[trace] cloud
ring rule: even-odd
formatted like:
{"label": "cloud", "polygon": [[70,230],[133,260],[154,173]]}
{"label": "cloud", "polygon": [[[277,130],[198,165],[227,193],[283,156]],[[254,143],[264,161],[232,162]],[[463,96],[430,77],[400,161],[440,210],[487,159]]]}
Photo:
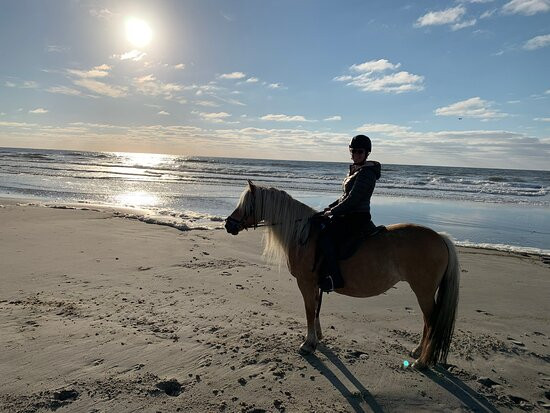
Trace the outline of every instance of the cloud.
{"label": "cloud", "polygon": [[534,118],[535,121],[548,122],[550,122],[550,117],[546,117],[542,118]]}
{"label": "cloud", "polygon": [[529,16],[539,13],[542,13],[550,11],[550,0],[512,0],[504,5],[502,8],[502,12],[505,14],[521,14]]}
{"label": "cloud", "polygon": [[384,74],[388,69],[393,71],[401,66],[401,63],[393,64],[385,59],[380,59],[352,65],[348,70],[360,73],[357,75],[345,75],[336,77],[332,80],[344,82],[349,86],[355,87],[365,92],[403,93],[409,91],[419,91],[424,89],[423,85],[424,77],[410,73],[406,71],[402,71],[388,74]]}
{"label": "cloud", "polygon": [[69,50],[69,48],[65,46],[55,45],[47,45],[45,49],[47,52],[54,53],[60,53],[65,52]]}
{"label": "cloud", "polygon": [[46,89],[47,92],[61,94],[72,96],[81,96],[83,95],[81,91],[65,86],[53,86]]}
{"label": "cloud", "polygon": [[229,113],[225,112],[192,112],[199,115],[201,119],[215,123],[224,123],[226,118],[230,117],[231,116]]}
{"label": "cloud", "polygon": [[474,97],[466,100],[457,102],[448,106],[435,109],[435,114],[438,116],[451,116],[460,117],[477,118],[483,120],[488,120],[506,117],[510,115],[501,112],[497,110],[491,109],[492,103],[484,100],[479,97]]}
{"label": "cloud", "polygon": [[170,115],[170,113],[166,111],[162,110],[157,113],[159,115],[163,115],[165,116]]}
{"label": "cloud", "polygon": [[485,19],[490,17],[494,15],[494,13],[498,10],[496,9],[491,9],[486,11],[480,15],[480,19]]}
{"label": "cloud", "polygon": [[46,109],[42,108],[36,108],[38,109],[30,110],[29,109],[29,113],[34,114],[44,114],[50,112]]}
{"label": "cloud", "polygon": [[17,83],[9,81],[6,81],[4,85],[7,87],[14,88],[36,88],[38,87],[38,83],[34,81],[24,81]]}
{"label": "cloud", "polygon": [[329,117],[328,117],[323,120],[325,121],[338,121],[342,120],[342,117],[338,115],[333,116]]}
{"label": "cloud", "polygon": [[73,80],[73,84],[80,86],[98,94],[115,98],[127,96],[127,87],[111,85],[93,79],[83,78],[81,79]]}
{"label": "cloud", "polygon": [[134,79],[133,83],[136,89],[141,93],[145,95],[154,96],[162,96],[168,99],[170,99],[174,97],[173,93],[183,90],[183,86],[179,84],[173,83],[164,83],[156,79],[154,75],[150,74],[145,76],[139,77]]}
{"label": "cloud", "polygon": [[89,14],[94,17],[101,19],[108,20],[116,15],[109,10],[105,8],[101,9],[97,9],[93,8],[89,10]]}
{"label": "cloud", "polygon": [[102,64],[92,68],[92,69],[85,71],[86,70],[68,69],[67,71],[70,75],[78,79],[72,79],[73,84],[84,88],[101,95],[117,98],[118,97],[123,97],[127,95],[127,87],[121,86],[111,85],[95,79],[100,78],[105,78],[109,76],[110,66],[106,64]]}
{"label": "cloud", "polygon": [[218,77],[221,79],[241,79],[247,76],[246,75],[246,74],[242,72],[233,72],[231,73],[223,74]]}
{"label": "cloud", "polygon": [[314,122],[314,120],[309,120],[304,117],[305,116],[297,115],[274,114],[269,114],[261,117],[260,119],[263,120],[281,122]]}
{"label": "cloud", "polygon": [[548,35],[542,35],[532,38],[526,42],[523,46],[524,50],[535,50],[539,48],[545,47],[550,45],[550,34],[546,34]]}
{"label": "cloud", "polygon": [[459,6],[447,9],[441,11],[429,12],[422,16],[418,18],[414,26],[417,27],[422,27],[436,25],[442,25],[454,23],[458,22],[466,12],[466,10],[461,4]]}
{"label": "cloud", "polygon": [[366,123],[355,129],[356,132],[371,133],[378,133],[385,134],[391,136],[397,136],[402,135],[408,133],[411,129],[411,127],[401,126],[393,124],[375,123]]}
{"label": "cloud", "polygon": [[475,18],[470,20],[460,22],[455,24],[451,26],[451,30],[455,31],[463,28],[470,27],[476,24],[477,20]]}
{"label": "cloud", "polygon": [[255,83],[259,81],[259,79],[255,77],[251,77],[245,80],[246,83]]}
{"label": "cloud", "polygon": [[117,58],[123,61],[126,60],[139,61],[144,57],[146,56],[146,53],[136,49],[127,52],[120,55],[116,55],[116,54],[111,57],[116,58]]}
{"label": "cloud", "polygon": [[283,87],[280,83],[272,83],[267,86],[267,87],[271,89],[279,89]]}
{"label": "cloud", "polygon": [[195,102],[197,105],[207,107],[219,107],[220,105],[216,102],[204,100],[200,100]]}
{"label": "cloud", "polygon": [[82,78],[101,78],[109,76],[109,71],[111,67],[105,64],[101,64],[103,65],[96,66],[91,69],[87,71],[74,69],[68,69],[67,72],[75,76]]}
{"label": "cloud", "polygon": [[186,65],[184,63],[181,63],[174,65],[173,68],[178,70],[182,70],[185,69]]}
{"label": "cloud", "polygon": [[389,70],[394,70],[398,69],[401,65],[400,63],[394,64],[385,59],[381,59],[377,60],[367,61],[360,64],[353,64],[350,68],[351,71],[363,73],[369,72],[369,73],[382,71]]}

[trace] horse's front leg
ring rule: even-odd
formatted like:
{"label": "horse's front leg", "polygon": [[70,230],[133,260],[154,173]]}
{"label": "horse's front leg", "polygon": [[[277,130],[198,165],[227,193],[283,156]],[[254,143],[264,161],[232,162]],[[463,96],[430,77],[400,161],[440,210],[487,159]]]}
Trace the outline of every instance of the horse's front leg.
{"label": "horse's front leg", "polygon": [[[306,340],[300,345],[299,352],[302,354],[310,354],[314,352],[317,346],[321,333],[319,320],[315,318],[317,306],[318,295],[318,289],[315,283],[310,281],[303,281],[298,278],[298,284],[303,297],[305,306],[307,323],[307,333]],[[318,326],[319,331],[316,330]]]}

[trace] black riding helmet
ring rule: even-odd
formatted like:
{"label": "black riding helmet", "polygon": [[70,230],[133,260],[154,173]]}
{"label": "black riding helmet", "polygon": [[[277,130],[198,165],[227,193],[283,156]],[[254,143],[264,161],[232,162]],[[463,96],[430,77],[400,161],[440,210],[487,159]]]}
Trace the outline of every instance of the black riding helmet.
{"label": "black riding helmet", "polygon": [[357,135],[352,138],[352,139],[349,145],[350,150],[351,149],[365,149],[366,152],[369,153],[371,152],[372,146],[370,138],[364,135]]}

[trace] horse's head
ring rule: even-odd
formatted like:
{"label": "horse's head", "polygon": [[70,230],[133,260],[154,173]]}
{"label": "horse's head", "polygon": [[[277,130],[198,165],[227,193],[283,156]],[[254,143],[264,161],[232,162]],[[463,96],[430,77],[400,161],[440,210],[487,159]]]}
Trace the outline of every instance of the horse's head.
{"label": "horse's head", "polygon": [[249,179],[248,182],[248,188],[244,191],[236,208],[226,220],[225,227],[229,234],[236,235],[242,230],[251,227],[256,227],[257,223],[255,219],[256,207],[256,191],[259,191]]}

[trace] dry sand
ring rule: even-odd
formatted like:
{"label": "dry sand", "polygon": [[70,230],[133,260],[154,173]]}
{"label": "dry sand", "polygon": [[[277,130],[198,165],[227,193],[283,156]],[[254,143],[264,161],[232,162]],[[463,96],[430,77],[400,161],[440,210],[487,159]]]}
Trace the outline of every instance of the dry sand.
{"label": "dry sand", "polygon": [[546,257],[459,248],[462,271],[461,302],[449,364],[423,373],[402,366],[418,340],[421,327],[421,313],[408,284],[401,283],[384,295],[368,299],[355,299],[332,294],[325,297],[321,317],[325,337],[315,356],[303,357],[296,352],[305,334],[305,314],[296,282],[286,270],[267,265],[261,257],[261,230],[247,231],[234,238],[221,230],[179,231],[175,229],[117,217],[111,212],[20,206],[4,201],[0,213],[0,411],[10,412],[175,412],[320,412],[501,411],[526,410],[545,411],[550,405],[550,266]]}

